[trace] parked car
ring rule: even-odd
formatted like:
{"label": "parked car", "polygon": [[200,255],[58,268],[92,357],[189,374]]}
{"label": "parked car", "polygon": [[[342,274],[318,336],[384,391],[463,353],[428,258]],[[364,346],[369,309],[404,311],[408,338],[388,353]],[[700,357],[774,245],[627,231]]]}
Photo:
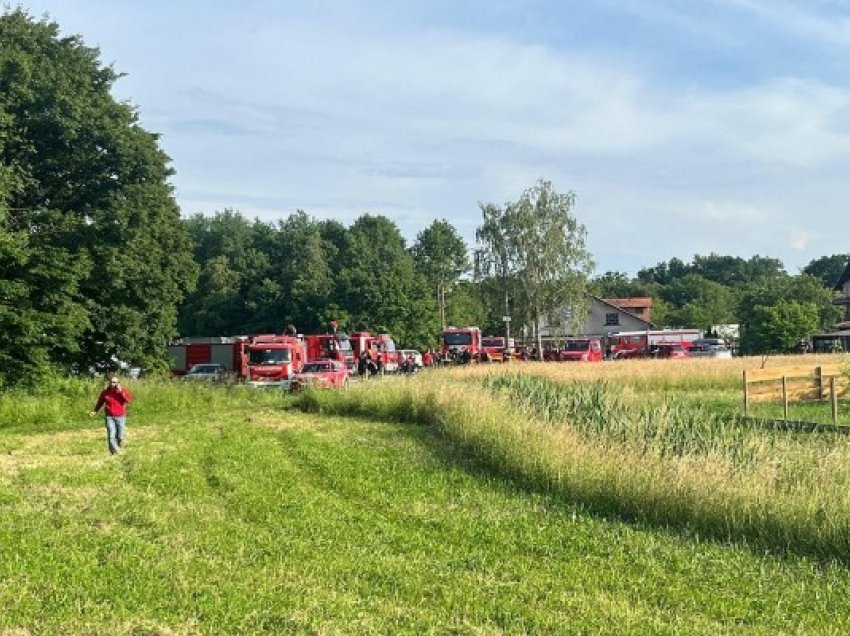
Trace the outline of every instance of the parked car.
{"label": "parked car", "polygon": [[324,388],[343,387],[347,385],[350,373],[346,365],[336,360],[324,360],[307,363],[303,365],[301,371],[294,375],[290,384],[290,389],[294,391],[308,386],[312,386]]}
{"label": "parked car", "polygon": [[198,380],[219,381],[223,379],[226,373],[224,366],[220,364],[194,364],[186,374],[182,376],[182,380]]}
{"label": "parked car", "polygon": [[399,353],[401,357],[399,361],[401,363],[407,359],[408,357],[412,355],[414,360],[415,366],[420,369],[424,367],[422,356],[420,352],[416,350],[400,350]]}

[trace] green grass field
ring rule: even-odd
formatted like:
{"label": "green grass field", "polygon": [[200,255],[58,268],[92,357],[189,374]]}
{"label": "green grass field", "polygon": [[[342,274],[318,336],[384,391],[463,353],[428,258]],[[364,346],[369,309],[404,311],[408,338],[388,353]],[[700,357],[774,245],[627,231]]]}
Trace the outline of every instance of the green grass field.
{"label": "green grass field", "polygon": [[[629,490],[606,491],[605,455],[591,456],[559,481],[547,478],[546,435],[578,430],[579,449],[620,453],[645,448],[622,466],[622,484],[640,462],[660,471],[665,459],[647,439],[646,429],[624,427],[632,436],[616,440],[589,424],[567,421],[578,413],[517,403],[524,386],[485,388],[480,377],[452,374],[367,385],[342,393],[307,394],[297,400],[272,392],[143,381],[135,384],[127,448],[120,457],[108,456],[100,423],[84,417],[98,389],[91,383],[71,382],[46,389],[42,396],[4,395],[0,405],[0,634],[444,634],[556,633],[661,634],[847,634],[850,630],[850,571],[833,536],[829,543],[808,545],[805,524],[774,544],[732,523],[725,537],[702,531],[698,517],[641,515],[616,501]],[[842,441],[782,436],[755,448],[765,454],[797,448],[808,462],[811,445],[835,453]],[[716,444],[691,448],[679,455],[693,464],[707,452],[715,463],[730,439],[753,440],[728,431]],[[476,391],[478,403],[457,411],[440,401],[452,391]],[[726,501],[731,520],[739,510],[718,495],[706,493],[711,502]],[[734,481],[722,497],[745,496]],[[634,482],[649,488],[656,483],[637,473]],[[651,440],[671,441],[668,432]]]}

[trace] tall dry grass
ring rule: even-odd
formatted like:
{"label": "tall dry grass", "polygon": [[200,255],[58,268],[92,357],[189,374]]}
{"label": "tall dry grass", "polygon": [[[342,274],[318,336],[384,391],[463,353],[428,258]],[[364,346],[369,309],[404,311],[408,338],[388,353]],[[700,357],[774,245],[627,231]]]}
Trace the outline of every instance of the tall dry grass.
{"label": "tall dry grass", "polygon": [[[404,379],[355,387],[346,392],[305,393],[297,402],[301,409],[432,425],[464,449],[483,467],[532,488],[547,490],[595,511],[658,526],[679,528],[698,535],[755,544],[771,550],[792,551],[850,562],[850,440],[843,436],[802,437],[791,432],[779,433],[727,422],[708,409],[693,413],[671,401],[652,402],[664,392],[653,393],[640,387],[701,391],[735,391],[735,376],[748,364],[760,364],[761,360],[734,361],[650,361],[595,365],[522,365],[458,369],[412,380]],[[609,403],[611,387],[629,388],[629,397]],[[589,395],[558,397],[559,392],[569,393],[571,384]],[[536,375],[547,383],[521,386]]]}

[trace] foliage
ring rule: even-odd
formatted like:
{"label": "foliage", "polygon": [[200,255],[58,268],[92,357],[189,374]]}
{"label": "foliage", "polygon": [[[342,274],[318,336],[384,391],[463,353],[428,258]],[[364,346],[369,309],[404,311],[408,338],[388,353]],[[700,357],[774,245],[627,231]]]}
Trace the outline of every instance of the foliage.
{"label": "foliage", "polygon": [[835,254],[830,256],[824,256],[812,260],[803,268],[802,273],[818,278],[822,281],[823,285],[829,288],[835,287],[844,271],[850,262],[850,254]]}
{"label": "foliage", "polygon": [[447,323],[446,304],[446,294],[451,292],[464,274],[470,272],[470,264],[466,245],[453,226],[447,220],[435,220],[429,227],[419,233],[411,251],[416,271],[425,279],[436,295],[439,312],[440,327],[445,327]]}
{"label": "foliage", "polygon": [[826,330],[839,318],[840,312],[832,302],[832,292],[821,284],[819,279],[806,275],[799,275],[768,284],[756,285],[744,290],[739,304],[738,313],[742,329],[741,350],[748,354],[790,352],[796,350],[799,341],[819,331]]}
{"label": "foliage", "polygon": [[671,307],[668,311],[665,324],[683,327],[697,327],[708,331],[712,325],[731,323],[735,321],[735,297],[733,291],[725,285],[710,280],[699,274],[689,274],[672,281],[659,289],[659,297]]}
{"label": "foliage", "polygon": [[[159,149],[157,136],[142,129],[133,106],[114,100],[109,91],[120,76],[113,68],[101,66],[97,49],[86,47],[78,37],[61,37],[56,23],[34,20],[21,8],[0,14],[0,157],[6,213],[0,218],[4,280],[2,320],[7,337],[0,346],[5,363],[0,366],[0,375],[11,381],[46,368],[51,363],[82,369],[112,364],[117,358],[154,366],[163,359],[165,342],[174,333],[177,304],[194,283],[195,270],[169,182],[168,157]],[[11,306],[22,308],[15,316],[7,308]]]}
{"label": "foliage", "polygon": [[748,259],[737,257],[712,254],[705,256],[695,255],[692,263],[685,263],[676,257],[667,262],[662,262],[653,267],[640,270],[637,275],[638,280],[666,285],[677,279],[693,274],[699,275],[708,280],[730,287],[738,287],[762,281],[779,279],[787,275],[781,262],[777,259],[756,255]]}
{"label": "foliage", "polygon": [[481,205],[483,223],[477,231],[479,277],[492,276],[517,283],[519,292],[518,300],[527,313],[528,323],[539,337],[538,328],[544,318],[557,310],[570,312],[573,327],[582,324],[588,308],[587,285],[593,262],[586,248],[586,230],[571,213],[576,201],[574,193],[561,194],[555,191],[551,183],[541,180],[523,193],[517,201],[501,207],[491,204]]}
{"label": "foliage", "polygon": [[338,278],[338,303],[351,314],[351,328],[363,329],[370,328],[375,331],[391,333],[399,342],[423,348],[438,330],[434,299],[424,278],[415,271],[413,259],[397,226],[386,217],[364,214],[355,221],[348,231],[345,248],[341,254],[343,265]]}

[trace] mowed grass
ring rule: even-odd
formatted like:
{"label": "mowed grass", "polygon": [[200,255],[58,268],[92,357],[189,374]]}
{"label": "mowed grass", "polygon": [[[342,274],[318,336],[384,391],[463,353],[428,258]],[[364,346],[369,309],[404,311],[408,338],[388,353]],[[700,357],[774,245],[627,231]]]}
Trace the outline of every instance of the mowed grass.
{"label": "mowed grass", "polygon": [[100,425],[84,417],[93,385],[74,386],[60,390],[67,410],[48,422],[53,405],[17,395],[15,407],[0,397],[0,413],[19,417],[0,432],[0,634],[262,634],[266,633],[417,634],[425,633],[842,634],[850,631],[850,571],[841,565],[760,551],[585,513],[564,496],[501,477],[468,446],[456,444],[437,427],[358,418],[306,414],[285,410],[290,401],[276,393],[153,383],[138,383],[125,454],[108,457]]}

